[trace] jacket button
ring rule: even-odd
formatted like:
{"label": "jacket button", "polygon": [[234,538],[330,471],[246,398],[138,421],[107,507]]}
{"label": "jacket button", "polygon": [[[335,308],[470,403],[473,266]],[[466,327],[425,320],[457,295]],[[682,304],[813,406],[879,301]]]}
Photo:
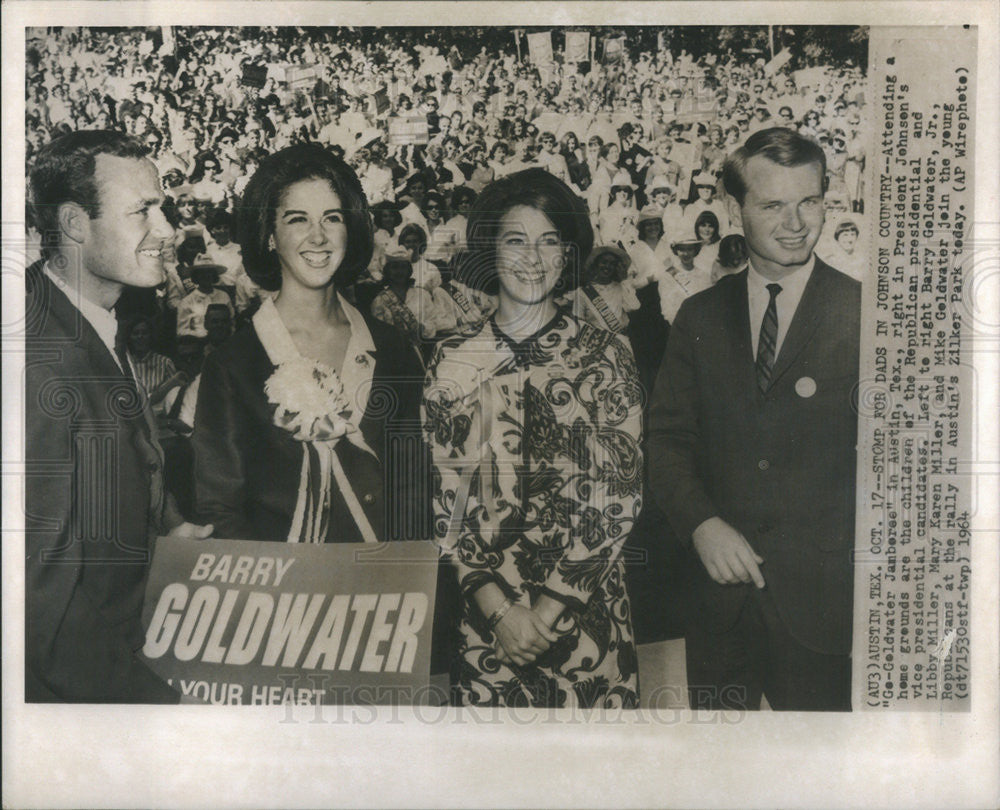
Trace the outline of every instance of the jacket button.
{"label": "jacket button", "polygon": [[770,466],[769,460],[765,459],[759,460],[757,465],[759,470],[764,471],[768,470]]}
{"label": "jacket button", "polygon": [[375,497],[372,493],[368,493],[363,496],[364,503],[369,505],[375,503]]}

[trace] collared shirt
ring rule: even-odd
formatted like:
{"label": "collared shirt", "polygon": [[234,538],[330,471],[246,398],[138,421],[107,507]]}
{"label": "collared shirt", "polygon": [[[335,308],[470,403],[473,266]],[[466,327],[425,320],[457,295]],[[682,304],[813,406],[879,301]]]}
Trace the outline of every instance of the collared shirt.
{"label": "collared shirt", "polygon": [[[176,374],[176,367],[171,359],[150,350],[141,360],[128,351],[127,356],[136,378],[148,396],[167,380]],[[163,404],[162,400],[151,407],[155,415],[163,412]]]}
{"label": "collared shirt", "polygon": [[43,272],[67,297],[71,303],[94,329],[120,369],[123,367],[116,353],[116,342],[118,327],[118,322],[113,312],[90,301],[53,272],[48,262],[43,265]]}
{"label": "collared shirt", "polygon": [[766,287],[769,283],[780,283],[781,290],[776,299],[777,321],[777,332],[775,350],[775,359],[779,355],[783,342],[809,279],[814,269],[816,260],[814,255],[811,260],[797,270],[776,282],[772,281],[760,275],[749,263],[747,278],[749,311],[753,354],[756,358],[760,330],[770,299],[770,294]]}

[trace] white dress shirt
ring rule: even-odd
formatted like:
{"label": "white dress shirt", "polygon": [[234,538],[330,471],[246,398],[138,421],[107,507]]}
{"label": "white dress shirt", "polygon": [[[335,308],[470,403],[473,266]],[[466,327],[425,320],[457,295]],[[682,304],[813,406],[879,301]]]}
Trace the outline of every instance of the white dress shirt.
{"label": "white dress shirt", "polygon": [[815,266],[815,255],[805,265],[774,283],[761,275],[749,263],[747,277],[749,310],[753,355],[756,359],[760,329],[771,297],[766,285],[773,283],[780,284],[781,290],[776,299],[777,323],[777,333],[775,347],[775,360],[779,356],[782,345],[803,293]]}
{"label": "white dress shirt", "polygon": [[117,318],[113,312],[90,301],[81,295],[79,291],[74,289],[63,279],[54,273],[47,262],[43,265],[43,272],[67,297],[71,303],[81,314],[94,329],[101,340],[107,348],[118,367],[123,368],[116,352],[116,341],[118,326]]}

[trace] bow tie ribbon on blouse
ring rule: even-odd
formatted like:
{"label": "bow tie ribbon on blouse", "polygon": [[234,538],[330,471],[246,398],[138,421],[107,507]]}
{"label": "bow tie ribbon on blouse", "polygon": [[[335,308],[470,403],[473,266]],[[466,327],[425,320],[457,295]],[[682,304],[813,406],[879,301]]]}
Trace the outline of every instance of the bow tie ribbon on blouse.
{"label": "bow tie ribbon on blouse", "polygon": [[366,543],[379,541],[344,471],[336,452],[336,444],[343,438],[374,456],[374,452],[365,442],[356,424],[340,378],[332,368],[301,355],[271,300],[266,300],[252,319],[255,331],[276,370],[264,385],[268,399],[275,407],[274,423],[292,434],[295,439],[303,443],[303,456],[297,500],[287,540],[291,542],[325,543],[329,528],[331,500],[333,496],[331,480],[335,482]]}

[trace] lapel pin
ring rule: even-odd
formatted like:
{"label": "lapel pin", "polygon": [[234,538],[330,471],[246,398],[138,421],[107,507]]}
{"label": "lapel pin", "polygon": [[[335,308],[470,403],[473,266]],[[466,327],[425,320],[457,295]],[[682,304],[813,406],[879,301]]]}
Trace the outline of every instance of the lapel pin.
{"label": "lapel pin", "polygon": [[814,379],[808,376],[804,376],[797,380],[795,386],[795,390],[798,395],[803,398],[810,398],[816,393],[817,385]]}

